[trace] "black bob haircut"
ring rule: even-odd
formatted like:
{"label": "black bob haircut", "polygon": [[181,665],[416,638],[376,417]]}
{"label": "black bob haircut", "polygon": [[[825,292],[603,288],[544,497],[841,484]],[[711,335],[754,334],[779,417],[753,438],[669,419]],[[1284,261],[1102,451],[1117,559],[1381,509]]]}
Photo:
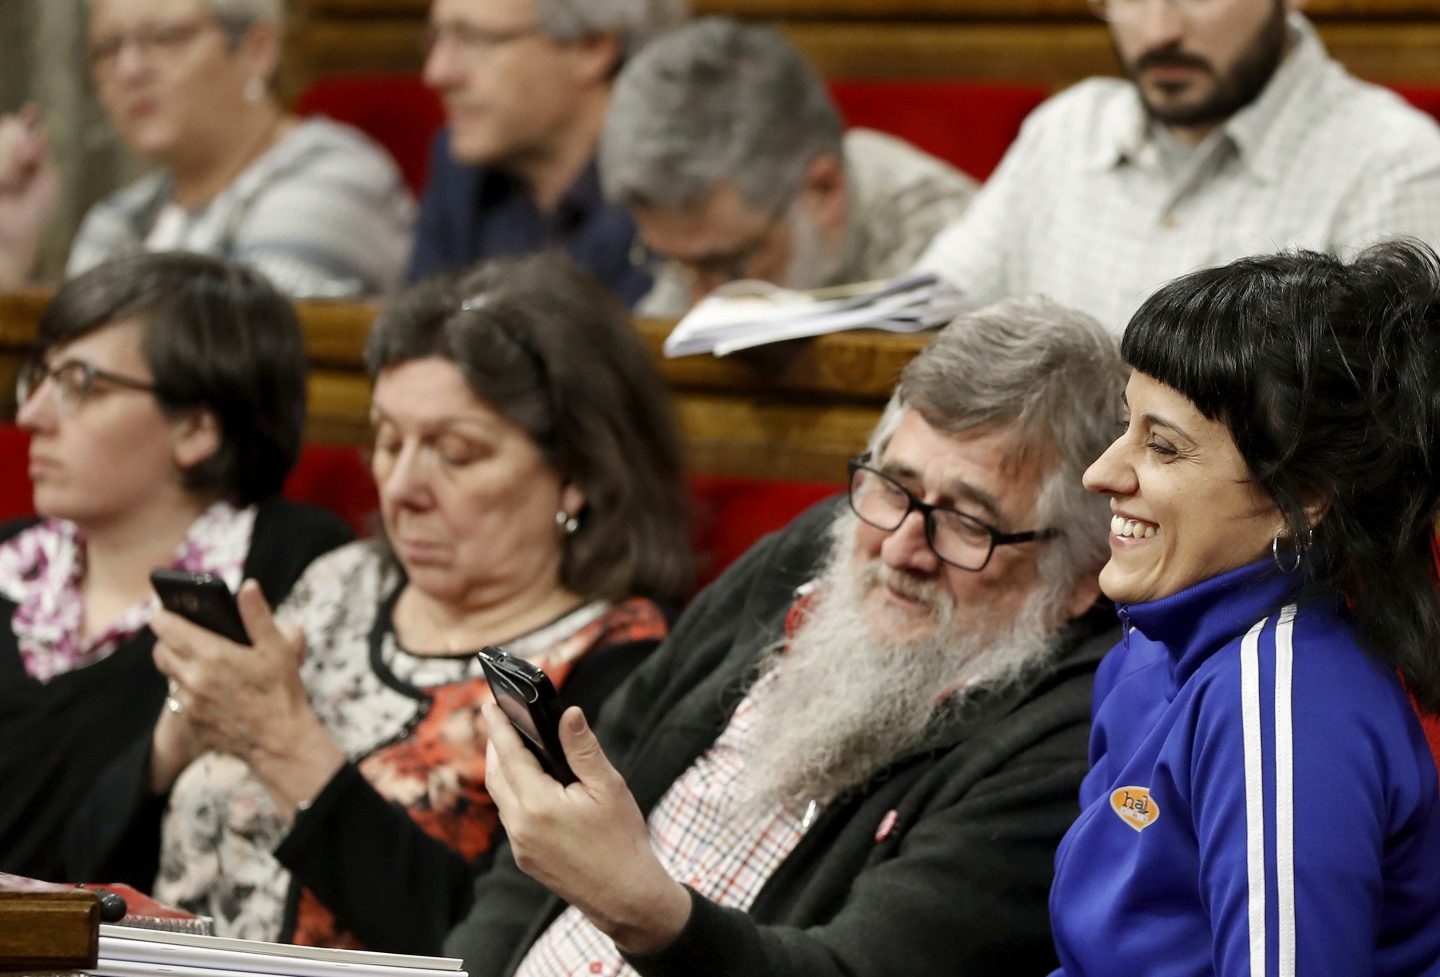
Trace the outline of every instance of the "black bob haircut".
{"label": "black bob haircut", "polygon": [[1122,340],[1122,356],[1132,367],[1185,395],[1207,419],[1225,424],[1257,485],[1277,504],[1301,561],[1296,590],[1343,594],[1372,650],[1403,674],[1415,699],[1430,712],[1440,712],[1440,607],[1433,543],[1438,510],[1435,436],[1440,430],[1440,259],[1425,243],[1399,240],[1372,247],[1350,262],[1306,250],[1249,258],[1187,275],[1160,288],[1134,315]]}

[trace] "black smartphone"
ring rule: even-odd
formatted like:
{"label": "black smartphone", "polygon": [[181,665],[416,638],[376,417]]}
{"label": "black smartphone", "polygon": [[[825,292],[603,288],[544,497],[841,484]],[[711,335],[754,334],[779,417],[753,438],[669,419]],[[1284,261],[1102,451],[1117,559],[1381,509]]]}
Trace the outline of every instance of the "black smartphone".
{"label": "black smartphone", "polygon": [[569,766],[560,743],[558,726],[563,709],[554,686],[540,668],[495,646],[485,646],[477,654],[497,702],[532,752],[551,776],[564,785],[576,782],[577,778]]}
{"label": "black smartphone", "polygon": [[154,569],[150,575],[152,585],[165,608],[189,620],[234,642],[248,646],[250,642],[233,593],[222,579],[213,574],[170,569]]}

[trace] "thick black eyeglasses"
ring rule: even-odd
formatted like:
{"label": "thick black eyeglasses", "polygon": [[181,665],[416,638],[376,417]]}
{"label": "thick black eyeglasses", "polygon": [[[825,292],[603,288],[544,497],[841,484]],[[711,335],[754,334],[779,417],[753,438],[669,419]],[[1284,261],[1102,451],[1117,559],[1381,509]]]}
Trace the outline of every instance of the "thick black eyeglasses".
{"label": "thick black eyeglasses", "polygon": [[97,380],[121,388],[145,392],[154,392],[154,384],[101,369],[85,361],[76,359],[66,360],[52,368],[36,358],[20,370],[17,385],[17,403],[23,405],[37,392],[47,379],[52,381],[56,410],[60,415],[67,415],[93,397]]}
{"label": "thick black eyeglasses", "polygon": [[862,521],[885,532],[897,530],[912,511],[919,511],[923,519],[927,543],[940,560],[955,567],[970,571],[981,571],[988,563],[995,547],[1048,539],[1063,535],[1060,529],[1048,528],[1015,533],[1005,533],[977,518],[949,507],[932,505],[919,499],[893,478],[868,465],[871,456],[864,454],[849,461],[850,478],[849,499],[851,508]]}

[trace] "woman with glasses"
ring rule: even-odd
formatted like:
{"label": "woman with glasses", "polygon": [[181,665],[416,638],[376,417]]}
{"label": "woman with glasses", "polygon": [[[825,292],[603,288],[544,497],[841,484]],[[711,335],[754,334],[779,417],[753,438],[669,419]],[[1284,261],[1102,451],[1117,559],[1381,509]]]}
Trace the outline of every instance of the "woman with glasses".
{"label": "woman with glasses", "polygon": [[155,602],[147,575],[157,566],[213,573],[235,586],[244,576],[256,579],[272,600],[282,598],[310,560],[350,537],[335,516],[280,501],[277,494],[299,451],[305,409],[304,359],[298,324],[288,302],[257,274],[193,254],[140,255],[107,263],[63,285],[37,327],[35,354],[20,374],[18,422],[28,433],[36,518],[0,528],[0,610],[11,626],[0,635],[0,870],[61,881],[93,877],[103,867],[106,878],[148,887],[156,867],[160,799],[137,788],[121,799],[98,784],[143,766],[168,685],[152,663],[153,634],[146,627]]}
{"label": "woman with glasses", "polygon": [[87,44],[91,76],[104,111],[126,148],[157,171],[92,207],[72,244],[66,275],[75,275],[108,258],[138,250],[191,250],[247,264],[263,272],[284,292],[297,298],[372,295],[392,290],[400,280],[409,251],[413,206],[396,168],[385,152],[358,132],[320,117],[301,121],[280,108],[269,88],[281,53],[282,7],[280,0],[95,0],[90,9]]}
{"label": "woman with glasses", "polygon": [[1409,699],[1428,712],[1440,711],[1440,596],[1432,547],[1440,492],[1440,260],[1426,245],[1394,242],[1365,251],[1351,264],[1310,251],[1248,259],[1186,276],[1158,290],[1130,320],[1121,349],[1131,367],[1120,436],[1085,474],[1086,487],[1111,499],[1110,558],[1099,579],[1128,628],[1096,676],[1090,771],[1081,791],[1083,812],[1060,846],[1050,908],[1064,975],[1433,975],[1440,952],[1440,802],[1436,766]]}
{"label": "woman with glasses", "polygon": [[280,631],[257,593],[239,594],[255,647],[245,650],[169,614],[157,615],[157,664],[176,682],[171,712],[209,749],[174,779],[156,896],[213,917],[219,934],[321,945],[357,945],[404,950],[438,945],[484,863],[499,821],[484,784],[486,737],[479,707],[493,698],[476,652],[494,644],[544,670],[566,704],[580,704],[590,714],[669,629],[661,607],[687,595],[690,565],[679,449],[663,383],[621,304],[590,276],[556,255],[540,255],[433,281],[405,291],[378,317],[367,345],[375,438],[372,468],[380,498],[384,539],[353,544],[315,563],[275,615],[303,630],[304,662],[299,666],[299,635]]}

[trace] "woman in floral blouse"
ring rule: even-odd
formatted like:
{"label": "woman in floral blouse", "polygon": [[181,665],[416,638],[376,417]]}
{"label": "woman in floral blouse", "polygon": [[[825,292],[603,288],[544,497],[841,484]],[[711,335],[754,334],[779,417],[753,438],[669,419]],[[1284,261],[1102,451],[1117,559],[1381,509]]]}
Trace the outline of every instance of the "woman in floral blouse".
{"label": "woman in floral blouse", "polygon": [[679,450],[662,383],[623,306],[589,276],[555,255],[491,265],[410,289],[378,318],[366,350],[373,378],[374,469],[386,538],[343,548],[312,566],[275,618],[248,585],[239,597],[255,648],[243,650],[170,614],[157,621],[157,662],[177,684],[174,714],[189,727],[179,741],[214,750],[191,762],[174,784],[156,896],[216,918],[216,932],[253,938],[402,949],[436,941],[482,867],[498,820],[484,786],[485,731],[478,709],[491,695],[474,652],[495,643],[543,668],[566,700],[593,709],[667,631],[661,605],[681,599],[689,587],[689,564]]}

